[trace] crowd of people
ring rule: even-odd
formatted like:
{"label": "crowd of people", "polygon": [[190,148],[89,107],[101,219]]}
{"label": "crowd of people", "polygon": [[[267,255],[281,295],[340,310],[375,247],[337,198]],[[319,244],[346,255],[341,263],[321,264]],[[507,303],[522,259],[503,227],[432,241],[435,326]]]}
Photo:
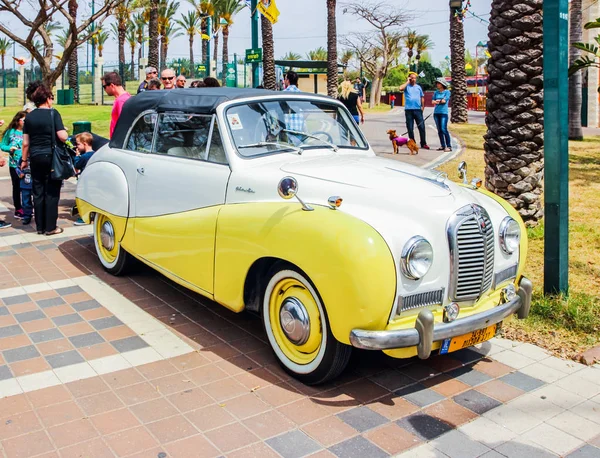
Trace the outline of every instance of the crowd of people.
{"label": "crowd of people", "polygon": [[[34,218],[37,234],[55,235],[62,233],[63,229],[57,225],[59,200],[62,181],[52,179],[50,175],[52,166],[53,145],[57,142],[67,142],[68,134],[59,112],[53,108],[54,96],[50,88],[41,82],[37,81],[29,84],[25,91],[29,102],[22,111],[17,112],[4,131],[0,144],[0,151],[7,153],[15,218],[20,219],[24,225],[29,225]],[[414,140],[414,126],[416,122],[422,149],[428,149],[423,111],[425,106],[423,89],[417,82],[418,74],[410,72],[406,83],[401,86],[400,91],[404,92],[406,122],[409,138]],[[436,89],[432,99],[434,110],[433,115],[440,141],[439,151],[451,151],[451,142],[447,127],[450,93],[447,82],[440,77],[436,82]],[[359,77],[353,81],[348,80],[341,82],[338,100],[347,107],[357,125],[364,124],[365,114],[362,105],[366,98],[366,88]],[[166,90],[186,88],[187,80],[184,75],[177,76],[172,68],[163,70],[159,80],[157,68],[147,66],[145,70],[146,78],[139,86],[137,92],[162,89]],[[102,78],[103,88],[107,95],[114,97],[109,133],[111,138],[124,104],[132,95],[125,90],[118,72],[108,72]],[[81,173],[94,153],[94,136],[86,131],[75,136],[74,163],[75,173]],[[284,76],[283,91],[298,92],[298,73],[289,70]],[[202,80],[195,80],[187,87],[220,87],[217,78],[207,77]],[[0,229],[10,227],[10,223],[0,219]],[[6,165],[5,157],[0,155],[0,168]],[[75,225],[87,224],[79,218]],[[396,96],[391,103],[393,109]],[[6,123],[0,120],[0,127]]]}

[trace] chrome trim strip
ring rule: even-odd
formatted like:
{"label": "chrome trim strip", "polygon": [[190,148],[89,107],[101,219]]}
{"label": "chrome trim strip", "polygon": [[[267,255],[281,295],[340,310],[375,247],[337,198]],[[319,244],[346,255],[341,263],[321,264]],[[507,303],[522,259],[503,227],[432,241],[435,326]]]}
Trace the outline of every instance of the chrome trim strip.
{"label": "chrome trim strip", "polygon": [[494,276],[493,289],[496,289],[498,285],[510,279],[511,280],[516,278],[518,267],[518,263],[508,267],[498,272],[496,272]]}
{"label": "chrome trim strip", "polygon": [[419,346],[419,357],[429,357],[426,351],[427,347],[431,348],[430,343],[458,336],[496,324],[516,312],[521,319],[528,315],[528,305],[531,301],[532,285],[529,280],[523,277],[517,296],[507,303],[501,304],[485,312],[475,314],[468,317],[449,323],[429,324],[431,311],[427,309],[421,311],[417,319],[420,327],[400,330],[387,330],[379,331],[356,329],[352,330],[350,334],[351,345],[358,348],[369,350],[386,350]]}
{"label": "chrome trim strip", "polygon": [[399,296],[397,310],[399,315],[400,314],[405,311],[417,308],[435,305],[440,305],[443,303],[444,293],[444,288],[405,296]]}

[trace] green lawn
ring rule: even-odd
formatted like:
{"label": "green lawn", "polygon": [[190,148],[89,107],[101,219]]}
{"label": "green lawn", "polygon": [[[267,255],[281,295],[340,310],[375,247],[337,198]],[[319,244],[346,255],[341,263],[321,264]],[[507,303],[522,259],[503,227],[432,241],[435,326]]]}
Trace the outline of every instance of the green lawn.
{"label": "green lawn", "polygon": [[[110,114],[113,106],[108,105],[103,106],[81,105],[68,105],[64,106],[58,105],[54,106],[60,113],[66,128],[67,128],[70,134],[73,130],[73,122],[80,121],[90,121],[92,124],[92,131],[101,136],[108,137],[110,121]],[[4,119],[7,124],[21,107],[0,107],[0,119]],[[1,128],[0,132],[4,132]]]}
{"label": "green lawn", "polygon": [[[578,352],[600,342],[600,159],[597,153],[600,149],[600,137],[590,137],[581,142],[569,142],[570,191],[569,210],[569,295],[552,297],[543,296],[544,236],[543,220],[539,227],[528,229],[529,251],[525,273],[534,283],[535,290],[530,317],[525,321],[509,320],[504,327],[505,335],[541,345],[562,356],[576,357]],[[462,140],[465,150],[459,157],[441,166],[440,170],[447,172],[452,180],[458,181],[456,167],[463,159],[468,163],[469,177],[484,178],[484,167],[483,136],[486,130],[485,125],[460,125],[452,124],[449,129]]]}

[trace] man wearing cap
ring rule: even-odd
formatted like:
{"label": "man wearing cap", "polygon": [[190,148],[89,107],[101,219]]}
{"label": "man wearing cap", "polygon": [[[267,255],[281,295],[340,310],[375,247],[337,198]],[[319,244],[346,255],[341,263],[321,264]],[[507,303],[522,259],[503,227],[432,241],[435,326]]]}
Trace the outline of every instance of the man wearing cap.
{"label": "man wearing cap", "polygon": [[408,76],[408,81],[399,87],[400,91],[404,91],[405,103],[405,114],[406,122],[409,138],[414,140],[414,122],[416,121],[419,132],[421,148],[428,150],[431,148],[427,145],[425,125],[423,116],[424,104],[424,94],[421,86],[416,83],[417,79],[417,74],[414,72],[410,72]]}
{"label": "man wearing cap", "polygon": [[440,77],[435,81],[436,89],[431,102],[435,105],[433,115],[438,132],[441,147],[437,151],[451,151],[451,141],[447,126],[448,124],[448,107],[450,96],[450,92],[447,88],[448,84],[444,78]]}
{"label": "man wearing cap", "polygon": [[157,78],[158,74],[156,68],[152,67],[146,67],[145,71],[146,77],[146,78],[140,85],[137,92],[138,94],[147,90],[149,81],[153,79],[153,78]]}

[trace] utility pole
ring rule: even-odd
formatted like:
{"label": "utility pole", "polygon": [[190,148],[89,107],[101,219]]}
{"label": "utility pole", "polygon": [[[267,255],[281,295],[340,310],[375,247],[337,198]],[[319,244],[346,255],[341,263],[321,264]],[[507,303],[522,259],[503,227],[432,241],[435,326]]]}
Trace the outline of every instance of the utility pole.
{"label": "utility pole", "polygon": [[543,57],[544,97],[544,145],[545,167],[544,171],[545,197],[544,264],[544,292],[549,294],[568,293],[568,186],[569,182],[568,141],[568,101],[563,87],[568,78],[568,0],[544,0],[543,5],[543,17],[544,53]]}
{"label": "utility pole", "polygon": [[210,16],[207,16],[207,34],[209,38],[207,45],[206,56],[206,75],[204,76],[211,76],[211,52],[212,30],[212,21]]}
{"label": "utility pole", "polygon": [[[259,39],[258,35],[259,21],[259,13],[257,7],[258,0],[251,0],[251,36],[252,40],[251,47],[255,50],[259,48]],[[253,88],[257,86],[259,81],[259,72],[258,63],[252,63],[252,86]]]}

